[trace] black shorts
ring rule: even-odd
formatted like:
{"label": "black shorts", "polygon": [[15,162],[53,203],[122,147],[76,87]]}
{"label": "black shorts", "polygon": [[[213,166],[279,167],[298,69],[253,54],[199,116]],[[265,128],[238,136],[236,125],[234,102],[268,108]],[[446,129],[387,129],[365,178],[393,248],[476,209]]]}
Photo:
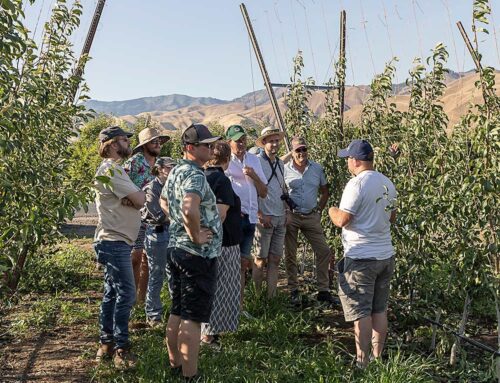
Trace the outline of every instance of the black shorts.
{"label": "black shorts", "polygon": [[197,322],[209,322],[212,304],[215,291],[216,283],[217,266],[215,258],[211,259],[205,258],[191,254],[182,249],[176,248],[168,248],[167,255],[168,281],[172,302],[170,313],[181,317],[181,319],[190,320]]}

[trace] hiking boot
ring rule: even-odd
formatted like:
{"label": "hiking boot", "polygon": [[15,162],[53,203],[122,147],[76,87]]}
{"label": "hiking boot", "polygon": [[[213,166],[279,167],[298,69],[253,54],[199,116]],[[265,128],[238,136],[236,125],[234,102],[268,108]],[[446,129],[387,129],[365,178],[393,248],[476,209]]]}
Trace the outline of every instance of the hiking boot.
{"label": "hiking boot", "polygon": [[135,368],[137,361],[137,356],[130,351],[131,350],[121,349],[117,349],[114,354],[113,361],[115,368],[122,370],[130,369]]}
{"label": "hiking boot", "polygon": [[317,296],[317,301],[322,303],[326,303],[330,305],[340,305],[340,301],[337,297],[333,297],[329,291],[320,291]]}
{"label": "hiking boot", "polygon": [[114,343],[105,343],[103,344],[101,343],[98,350],[96,354],[95,360],[98,362],[105,360],[111,359],[113,355],[114,351]]}
{"label": "hiking boot", "polygon": [[292,290],[290,293],[290,303],[295,306],[297,306],[301,304],[301,300],[300,295],[298,290]]}

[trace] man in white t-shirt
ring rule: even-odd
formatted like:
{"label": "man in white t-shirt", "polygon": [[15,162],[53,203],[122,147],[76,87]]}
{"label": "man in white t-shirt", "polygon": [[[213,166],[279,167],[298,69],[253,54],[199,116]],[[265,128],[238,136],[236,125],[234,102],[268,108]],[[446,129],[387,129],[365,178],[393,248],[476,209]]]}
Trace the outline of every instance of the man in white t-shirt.
{"label": "man in white t-shirt", "polygon": [[374,154],[371,146],[366,140],[354,140],[347,148],[339,151],[339,157],[347,158],[349,172],[355,176],[345,186],[339,207],[330,207],[329,216],[335,225],[342,228],[342,239],[344,250],[344,258],[338,263],[339,277],[339,296],[341,300],[346,321],[354,321],[358,368],[364,368],[368,364],[371,345],[374,358],[380,358],[387,333],[387,303],[390,291],[390,280],[394,271],[394,251],[391,240],[390,225],[396,220],[396,191],[392,182],[384,175],[374,170],[373,164]]}
{"label": "man in white t-shirt", "polygon": [[228,169],[224,172],[230,180],[234,190],[241,200],[241,217],[242,240],[240,243],[241,265],[241,304],[243,301],[243,294],[245,286],[245,275],[247,270],[252,268],[252,263],[251,250],[255,232],[255,227],[258,220],[258,197],[262,198],[266,198],[267,194],[266,178],[259,159],[256,155],[247,152],[247,134],[243,127],[236,125],[232,125],[227,129],[226,134],[231,150],[231,158]]}

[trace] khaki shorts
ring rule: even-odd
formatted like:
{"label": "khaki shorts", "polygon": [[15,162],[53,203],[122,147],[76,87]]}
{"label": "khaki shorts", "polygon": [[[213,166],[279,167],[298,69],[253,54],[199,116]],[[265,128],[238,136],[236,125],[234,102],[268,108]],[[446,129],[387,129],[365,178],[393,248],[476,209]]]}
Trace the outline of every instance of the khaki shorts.
{"label": "khaki shorts", "polygon": [[381,313],[386,310],[390,291],[390,280],[394,272],[394,257],[383,260],[361,260],[348,258],[344,258],[338,263],[339,277],[339,297],[341,301],[346,321],[355,321],[372,314]]}
{"label": "khaki shorts", "polygon": [[255,257],[261,259],[267,259],[269,254],[281,257],[283,255],[285,235],[286,233],[286,215],[278,217],[273,215],[271,218],[272,228],[265,228],[259,224],[256,225],[256,229],[254,242],[255,248]]}

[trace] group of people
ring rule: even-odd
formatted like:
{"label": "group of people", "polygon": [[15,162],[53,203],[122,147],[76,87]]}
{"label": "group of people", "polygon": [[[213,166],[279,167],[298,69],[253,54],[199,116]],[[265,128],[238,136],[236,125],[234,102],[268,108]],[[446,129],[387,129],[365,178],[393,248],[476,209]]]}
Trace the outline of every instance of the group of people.
{"label": "group of people", "polygon": [[[276,295],[280,260],[284,256],[291,304],[300,304],[297,258],[298,232],[302,232],[315,254],[318,301],[328,304],[337,303],[329,289],[329,269],[332,257],[321,223],[321,215],[328,202],[328,187],[322,166],[308,158],[308,145],[302,137],[293,137],[291,154],[278,157],[285,133],[272,127],[264,128],[256,141],[257,154],[247,152],[247,132],[239,125],[230,126],[223,137],[215,136],[203,124],[193,124],[182,130],[181,141],[184,158],[176,160],[160,156],[161,145],[170,138],[155,128],[147,128],[139,133],[139,143],[132,152],[129,139],[132,134],[114,125],[101,131],[99,153],[103,160],[96,173],[96,206],[99,217],[94,246],[98,262],[104,266],[104,294],[100,312],[100,345],[96,358],[112,357],[116,367],[132,366],[136,360],[130,350],[128,326],[131,309],[136,301],[145,302],[147,321],[152,326],[161,325],[163,313],[160,292],[166,275],[172,303],[166,329],[166,340],[171,368],[188,379],[196,378],[200,343],[220,347],[219,334],[237,331],[240,315],[250,316],[243,308],[245,283],[249,269],[257,291],[261,292],[265,280],[267,297]],[[348,169],[354,177],[348,182],[339,205],[328,210],[331,221],[342,230],[344,257],[338,264],[339,294],[346,320],[354,321],[357,353],[357,365],[363,369],[372,357],[380,358],[387,330],[387,305],[390,281],[394,268],[394,252],[391,241],[390,225],[395,219],[396,192],[392,182],[373,168],[374,150],[366,140],[355,140],[338,155],[347,158]]]}

